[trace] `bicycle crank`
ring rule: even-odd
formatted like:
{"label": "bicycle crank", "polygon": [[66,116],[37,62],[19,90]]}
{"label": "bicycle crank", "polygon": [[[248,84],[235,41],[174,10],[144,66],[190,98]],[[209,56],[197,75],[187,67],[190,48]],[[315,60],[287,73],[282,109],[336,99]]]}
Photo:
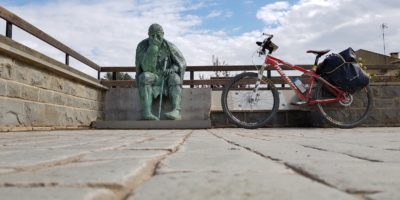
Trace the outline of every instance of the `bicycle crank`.
{"label": "bicycle crank", "polygon": [[349,107],[353,102],[353,100],[354,100],[352,95],[350,94],[346,94],[345,97],[345,99],[339,101],[340,104],[345,107]]}

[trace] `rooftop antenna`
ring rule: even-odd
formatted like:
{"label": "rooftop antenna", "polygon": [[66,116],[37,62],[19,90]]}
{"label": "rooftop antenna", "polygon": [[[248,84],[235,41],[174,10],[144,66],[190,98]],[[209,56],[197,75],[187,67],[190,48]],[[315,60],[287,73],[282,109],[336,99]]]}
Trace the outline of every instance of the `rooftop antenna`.
{"label": "rooftop antenna", "polygon": [[385,34],[384,29],[386,29],[389,27],[384,23],[381,24],[381,25],[383,40],[383,48],[384,52],[385,64],[387,64],[386,51],[385,38]]}

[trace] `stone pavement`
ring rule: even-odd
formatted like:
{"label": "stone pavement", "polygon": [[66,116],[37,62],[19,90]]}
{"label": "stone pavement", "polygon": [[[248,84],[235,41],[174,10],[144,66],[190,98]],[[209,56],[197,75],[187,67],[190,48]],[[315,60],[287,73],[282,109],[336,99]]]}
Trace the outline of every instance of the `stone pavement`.
{"label": "stone pavement", "polygon": [[359,128],[347,130],[337,129],[269,128],[256,130],[234,129],[185,130],[83,130],[69,131],[0,133],[0,199],[41,199],[125,199],[129,200],[222,199],[319,199],[400,199],[400,128]]}

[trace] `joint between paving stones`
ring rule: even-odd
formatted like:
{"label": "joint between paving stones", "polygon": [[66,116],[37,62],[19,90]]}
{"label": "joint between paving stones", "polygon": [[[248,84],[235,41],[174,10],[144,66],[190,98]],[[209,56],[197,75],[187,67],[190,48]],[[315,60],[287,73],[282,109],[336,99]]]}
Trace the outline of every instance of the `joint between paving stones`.
{"label": "joint between paving stones", "polygon": [[400,151],[400,149],[393,148],[389,148],[384,150],[393,151]]}
{"label": "joint between paving stones", "polygon": [[157,172],[160,167],[161,167],[162,161],[166,159],[167,157],[172,155],[177,152],[180,148],[192,134],[194,131],[192,130],[191,132],[185,135],[182,139],[171,151],[159,158],[153,163],[148,167],[145,168],[145,172],[142,172],[142,177],[138,179],[134,177],[133,179],[134,183],[129,186],[124,190],[127,192],[121,192],[125,194],[123,194],[119,191],[120,195],[117,193],[113,191],[116,195],[121,197],[121,199],[126,199],[133,194],[134,194],[135,190],[153,177],[159,175],[161,175]]}
{"label": "joint between paving stones", "polygon": [[16,171],[9,172],[4,174],[12,173],[16,173],[26,171],[36,171],[44,169],[49,168],[66,165],[68,164],[75,163],[81,160],[86,154],[78,154],[80,155],[71,156],[64,159],[59,160],[50,162],[41,163],[33,165],[29,165],[20,167],[13,167],[11,166],[8,168],[13,169]]}
{"label": "joint between paving stones", "polygon": [[341,191],[350,195],[358,196],[365,200],[370,200],[366,195],[377,194],[375,193],[379,193],[382,191],[369,191],[348,189],[342,190],[330,184],[318,176],[307,171],[300,167],[296,166],[290,164],[285,162],[285,166],[291,169],[297,173],[298,174],[302,175],[302,176],[312,180],[329,187],[335,189],[339,191]]}
{"label": "joint between paving stones", "polygon": [[160,168],[163,160],[164,160],[169,156],[177,152],[178,150],[179,152],[180,147],[185,143],[188,138],[192,135],[193,131],[192,130],[189,134],[185,135],[185,136],[179,144],[178,142],[178,144],[175,148],[171,149],[171,151],[163,158],[158,162],[154,171],[153,176],[159,175],[159,173],[157,172]]}
{"label": "joint between paving stones", "polygon": [[309,172],[306,170],[300,167],[293,165],[289,164],[291,163],[284,162],[283,164],[287,167],[291,169],[297,173],[298,174],[302,175],[302,176],[317,182],[321,184],[325,185],[329,187],[334,188],[338,190],[343,191],[330,184],[318,176]]}
{"label": "joint between paving stones", "polygon": [[322,151],[338,153],[354,158],[359,159],[364,161],[373,162],[383,162],[383,161],[375,159],[365,158],[367,157],[358,156],[346,153],[334,151],[328,151],[328,150],[317,147],[315,147],[307,145],[302,145],[303,147],[317,150]]}
{"label": "joint between paving stones", "polygon": [[344,155],[346,155],[353,158],[359,159],[364,161],[373,162],[382,163],[383,161],[375,159],[370,159],[365,157],[353,155],[344,153]]}
{"label": "joint between paving stones", "polygon": [[[247,147],[226,139],[211,132],[212,131],[207,131],[209,132],[216,137],[221,139],[225,141],[230,144],[240,147],[258,155],[262,157],[279,163],[284,165],[288,168],[292,170],[296,173],[306,178],[319,183],[326,186],[337,190],[345,193],[351,195],[361,196],[363,199],[368,200],[366,196],[363,195],[379,193],[381,191],[360,191],[346,190],[348,189],[342,190],[329,183],[316,175],[310,173],[306,170],[305,170],[300,167],[292,165],[277,158],[273,158],[273,157],[265,155],[248,147]],[[372,192],[373,193],[368,193],[368,192]]]}
{"label": "joint between paving stones", "polygon": [[128,148],[123,150],[139,151],[160,151],[173,152],[173,149],[169,148]]}
{"label": "joint between paving stones", "polygon": [[236,146],[247,150],[256,154],[262,157],[269,159],[273,161],[280,162],[281,160],[277,158],[274,158],[270,156],[265,155],[248,147],[246,147],[232,141],[226,140],[226,139],[219,136],[211,132],[209,132],[213,135],[218,138],[223,140],[228,143]]}
{"label": "joint between paving stones", "polygon": [[308,148],[316,150],[328,152],[328,150],[327,149],[319,148],[320,147],[315,147],[307,145],[300,145],[306,148]]}
{"label": "joint between paving stones", "polygon": [[365,195],[370,194],[376,194],[381,192],[382,191],[372,190],[362,190],[350,189],[346,189],[346,192],[353,194],[361,194]]}

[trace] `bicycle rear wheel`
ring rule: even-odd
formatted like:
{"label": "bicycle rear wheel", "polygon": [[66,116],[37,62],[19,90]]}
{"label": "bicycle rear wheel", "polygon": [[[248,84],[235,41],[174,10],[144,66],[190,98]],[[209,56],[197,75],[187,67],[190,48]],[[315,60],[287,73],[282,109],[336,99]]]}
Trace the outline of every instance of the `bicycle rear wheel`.
{"label": "bicycle rear wheel", "polygon": [[[332,103],[321,103],[317,104],[317,109],[323,118],[327,120],[330,124],[336,127],[343,128],[351,128],[355,127],[359,125],[366,120],[371,110],[372,110],[373,100],[371,88],[368,86],[361,90],[356,92],[352,94],[346,94],[346,99],[338,102]],[[335,97],[332,93],[325,89],[323,84],[321,84],[317,87],[316,94],[316,99],[320,100],[324,99],[335,98]]]}
{"label": "bicycle rear wheel", "polygon": [[273,84],[268,81],[266,77],[263,77],[258,87],[258,91],[255,91],[256,83],[258,75],[257,73],[245,72],[234,77],[224,88],[221,99],[221,104],[224,112],[228,118],[240,127],[250,129],[259,128],[265,125],[274,115],[277,111],[279,106],[279,93]]}

